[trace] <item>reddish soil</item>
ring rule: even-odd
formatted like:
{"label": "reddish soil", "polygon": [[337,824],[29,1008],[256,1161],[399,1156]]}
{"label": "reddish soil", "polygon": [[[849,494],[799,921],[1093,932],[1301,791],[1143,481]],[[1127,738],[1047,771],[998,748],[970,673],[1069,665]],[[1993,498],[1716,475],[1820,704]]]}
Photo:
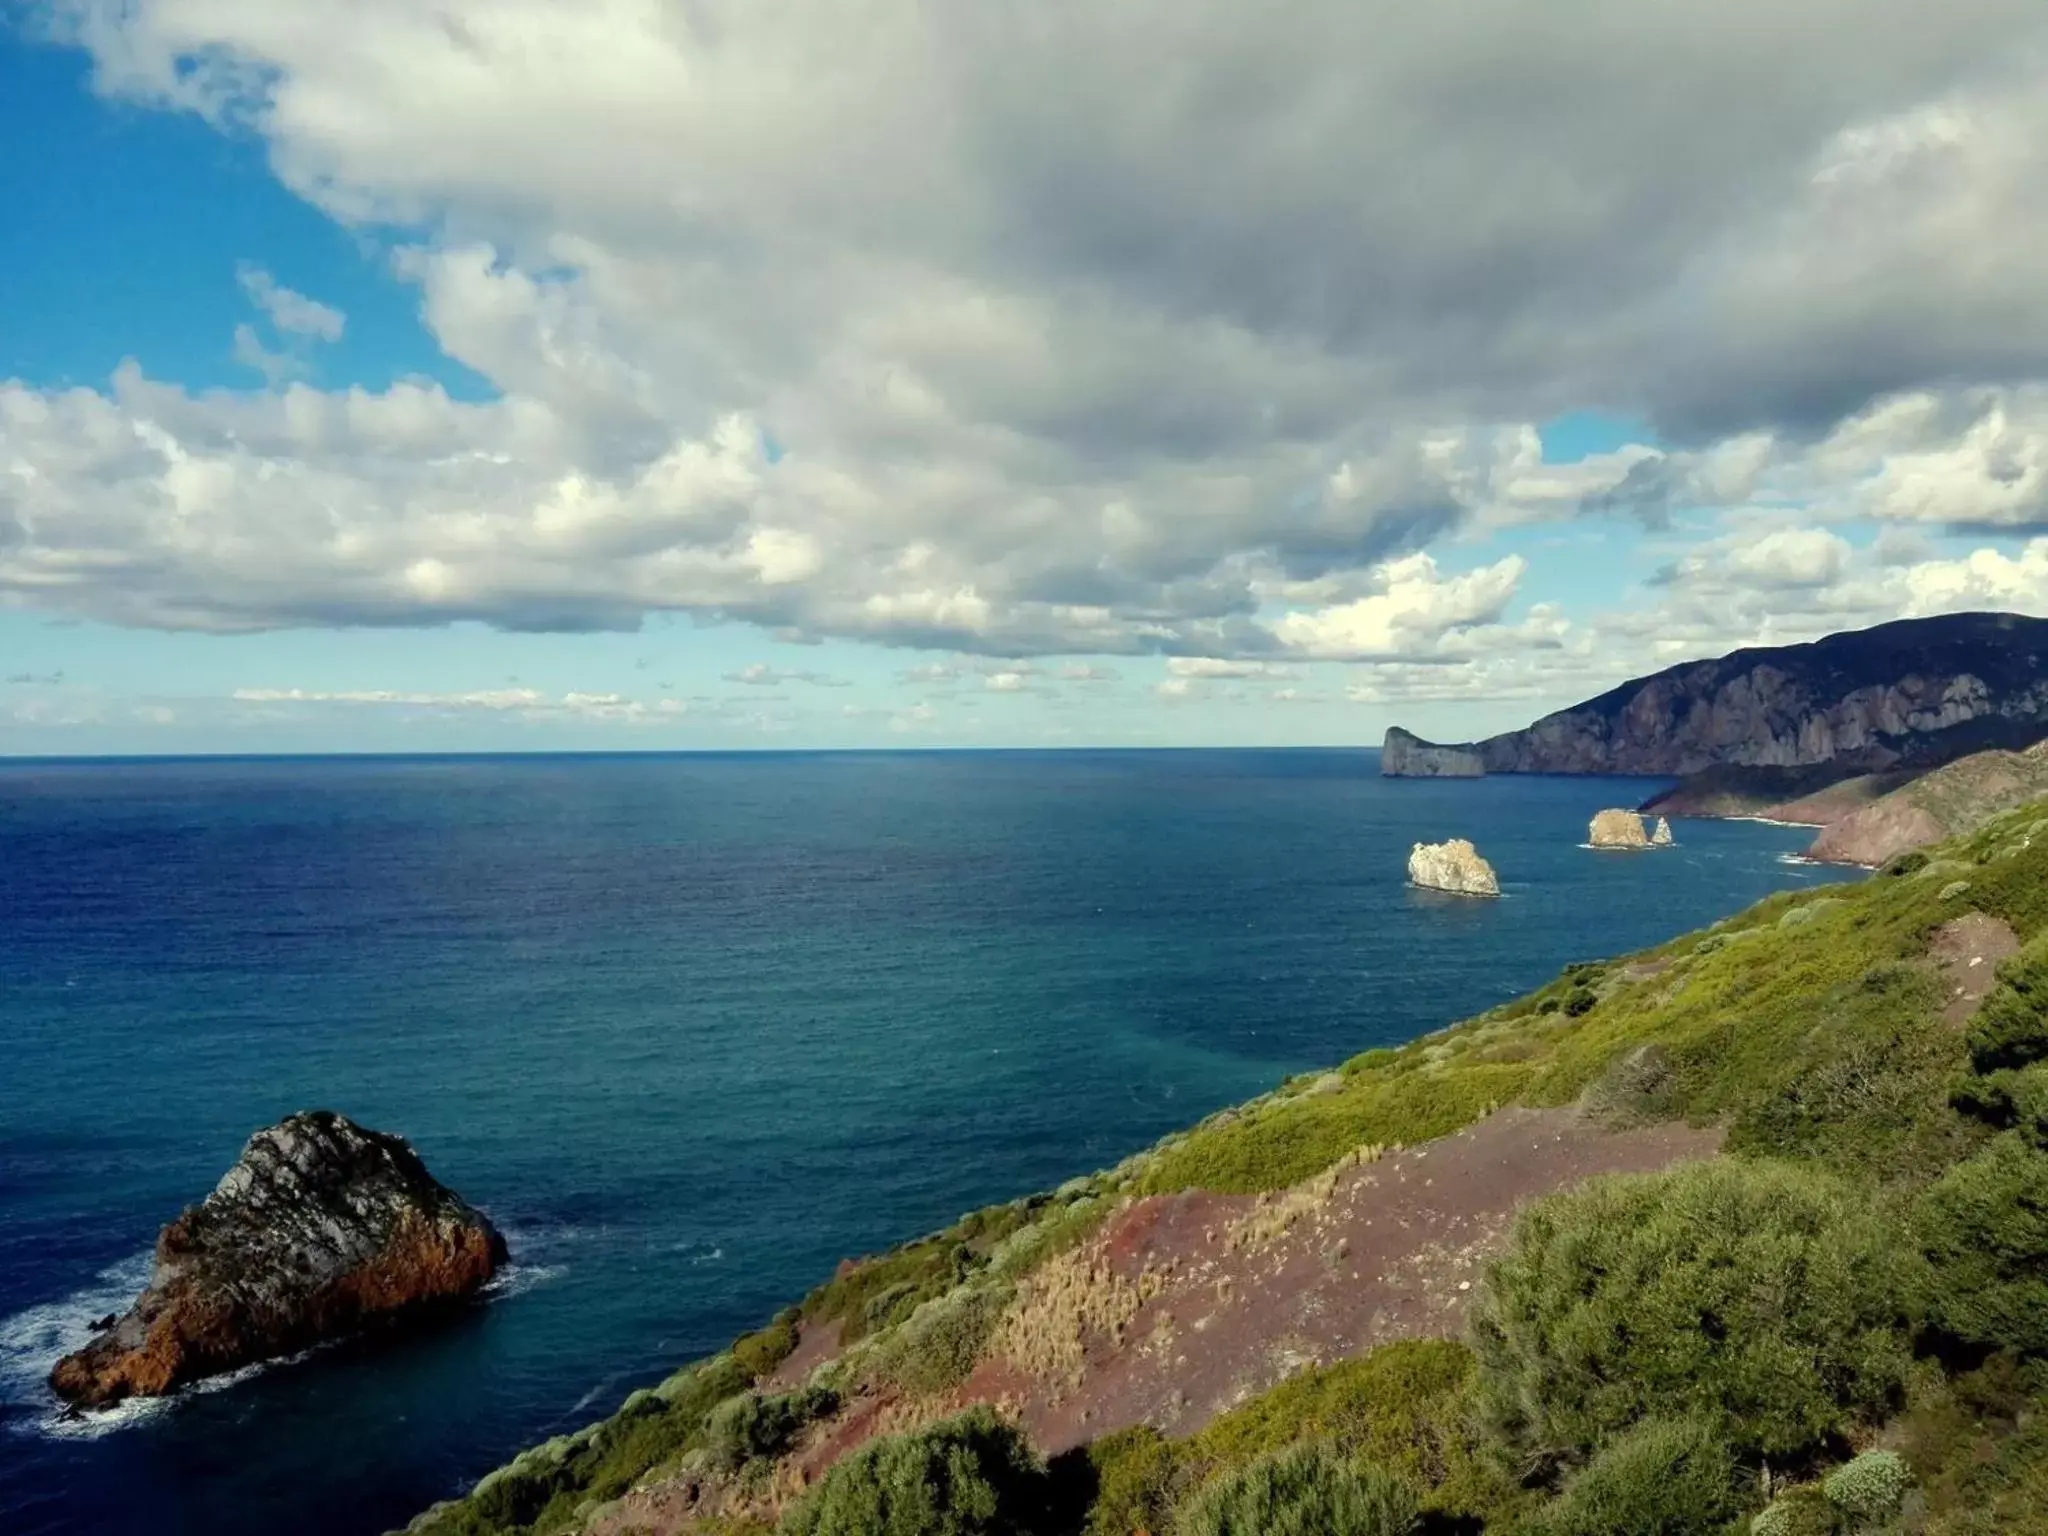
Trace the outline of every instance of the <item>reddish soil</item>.
{"label": "reddish soil", "polygon": [[1602,1130],[1570,1110],[1505,1109],[1461,1133],[1359,1166],[1341,1177],[1327,1200],[1273,1240],[1232,1249],[1228,1231],[1255,1209],[1254,1199],[1191,1193],[1142,1200],[1127,1208],[1094,1240],[1114,1271],[1133,1281],[1145,1268],[1166,1275],[1165,1288],[1140,1306],[1121,1343],[1090,1339],[1080,1384],[1033,1381],[998,1363],[985,1364],[968,1385],[968,1396],[1001,1401],[1018,1412],[1039,1447],[1050,1454],[1141,1421],[1173,1434],[1192,1433],[1215,1416],[1310,1365],[1334,1362],[1396,1339],[1456,1335],[1484,1260],[1498,1251],[1520,1205],[1601,1173],[1656,1170],[1716,1153],[1721,1132],[1667,1124],[1619,1132]]}
{"label": "reddish soil", "polygon": [[761,1390],[777,1392],[790,1390],[802,1384],[818,1366],[837,1356],[840,1349],[841,1320],[833,1319],[821,1324],[800,1323],[797,1347],[763,1382]]}
{"label": "reddish soil", "polygon": [[[1602,1129],[1571,1109],[1509,1108],[1455,1135],[1354,1166],[1313,1196],[1251,1197],[1190,1192],[1138,1200],[1121,1209],[1080,1252],[1104,1288],[1152,1277],[1117,1338],[1081,1332],[1077,1369],[1047,1380],[1001,1358],[985,1360],[961,1390],[942,1400],[911,1402],[892,1394],[859,1398],[814,1431],[778,1481],[791,1494],[866,1441],[981,1400],[1019,1417],[1040,1449],[1050,1455],[1139,1422],[1179,1436],[1310,1365],[1331,1363],[1399,1339],[1456,1336],[1485,1261],[1499,1251],[1521,1205],[1599,1174],[1654,1171],[1717,1154],[1722,1132],[1670,1123],[1619,1131]],[[680,1481],[629,1495],[591,1528],[608,1536],[676,1532],[691,1518],[734,1509],[730,1491]],[[838,1349],[836,1328],[805,1330],[797,1350],[771,1378],[778,1388],[794,1385]],[[1256,1220],[1264,1230],[1234,1243],[1232,1232]],[[769,1513],[780,1498],[745,1500],[755,1513]],[[1284,1229],[1275,1214],[1288,1207],[1299,1213]]]}
{"label": "reddish soil", "polygon": [[1943,976],[1949,995],[1942,1014],[1945,1023],[1958,1029],[1974,1015],[1995,983],[1997,966],[2020,948],[2015,932],[2003,920],[1974,911],[1944,924],[1937,932],[1928,952]]}

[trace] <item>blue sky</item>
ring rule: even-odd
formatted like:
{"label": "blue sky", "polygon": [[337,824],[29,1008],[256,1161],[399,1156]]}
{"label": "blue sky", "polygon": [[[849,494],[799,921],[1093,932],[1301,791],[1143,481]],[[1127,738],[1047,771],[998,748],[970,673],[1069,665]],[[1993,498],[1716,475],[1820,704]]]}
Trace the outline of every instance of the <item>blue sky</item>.
{"label": "blue sky", "polygon": [[[1710,44],[1654,98],[1599,77],[1510,123],[1462,111],[1459,81],[1581,67],[1547,42],[1519,61],[1477,18],[1435,57],[1390,28],[1369,60],[1339,6],[1289,0],[1306,48],[1277,63],[1231,13],[1176,37],[1187,67],[1245,87],[1148,102],[1121,88],[1156,22],[1148,2],[1108,6],[1095,36],[927,36],[949,24],[909,5],[835,42],[726,5],[718,47],[645,5],[316,7],[307,0],[69,0],[0,14],[0,753],[1373,742],[1391,722],[1450,738],[1484,734],[1682,657],[1961,606],[2048,609],[2048,339],[2028,294],[2046,198],[2027,198],[2038,103],[1998,63],[2026,8],[1969,4],[1935,58],[1865,39],[1859,64],[1793,27],[1791,57],[1840,78],[1827,113]],[[1757,125],[1670,167],[1691,107],[1743,97]],[[1435,193],[1386,124],[1418,112],[1447,178]],[[1302,135],[1297,114],[1350,78],[1339,131]],[[1967,265],[1924,236],[1974,219]],[[1598,114],[1635,114],[1624,151]]]}

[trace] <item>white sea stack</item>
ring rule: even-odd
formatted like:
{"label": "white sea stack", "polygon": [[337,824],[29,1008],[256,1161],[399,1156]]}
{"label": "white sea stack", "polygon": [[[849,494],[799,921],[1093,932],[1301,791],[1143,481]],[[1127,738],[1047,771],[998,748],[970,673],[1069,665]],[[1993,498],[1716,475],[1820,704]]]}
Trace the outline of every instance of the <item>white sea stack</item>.
{"label": "white sea stack", "polygon": [[1501,893],[1495,871],[1468,839],[1454,839],[1438,844],[1415,843],[1408,862],[1408,878],[1417,887],[1468,896],[1496,897]]}
{"label": "white sea stack", "polygon": [[1668,820],[1661,816],[1656,819],[1650,835],[1650,843],[1655,846],[1671,846],[1674,841]]}
{"label": "white sea stack", "polygon": [[1592,818],[1587,842],[1593,847],[1607,849],[1643,849],[1652,846],[1641,815],[1634,811],[1622,809],[1603,809]]}

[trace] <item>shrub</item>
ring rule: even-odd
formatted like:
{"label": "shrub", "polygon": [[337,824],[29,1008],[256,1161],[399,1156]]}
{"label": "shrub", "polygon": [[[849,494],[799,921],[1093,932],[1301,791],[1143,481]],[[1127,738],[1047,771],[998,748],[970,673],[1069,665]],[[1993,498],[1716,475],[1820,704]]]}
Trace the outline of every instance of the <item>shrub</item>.
{"label": "shrub", "polygon": [[1929,1320],[1962,1341],[2029,1352],[2048,1351],[2048,1157],[2015,1131],[1996,1137],[1983,1151],[1949,1170],[1923,1193],[1914,1215],[1920,1248],[1930,1266],[1927,1291]]}
{"label": "shrub", "polygon": [[776,1369],[796,1348],[798,1341],[798,1323],[802,1314],[795,1308],[788,1308],[776,1316],[767,1327],[742,1337],[733,1344],[731,1354],[751,1378],[758,1379]]}
{"label": "shrub", "polygon": [[1750,1536],[1834,1536],[1837,1524],[1835,1515],[1818,1488],[1810,1485],[1787,1492],[1754,1517],[1749,1526]]}
{"label": "shrub", "polygon": [[974,1368],[1011,1294],[1008,1287],[968,1286],[922,1303],[882,1344],[877,1360],[877,1371],[908,1392],[923,1394],[943,1392],[965,1380]]}
{"label": "shrub", "polygon": [[785,1536],[1024,1536],[1040,1528],[1050,1496],[1049,1478],[1020,1433],[984,1406],[918,1430],[881,1439],[833,1465],[817,1488],[787,1511],[778,1529]]}
{"label": "shrub", "polygon": [[1895,1451],[1877,1450],[1863,1453],[1830,1473],[1821,1484],[1826,1501],[1852,1520],[1869,1522],[1887,1518],[1899,1509],[1911,1480],[1905,1461]]}
{"label": "shrub", "polygon": [[1596,994],[1589,988],[1583,985],[1574,987],[1565,997],[1562,1008],[1566,1016],[1576,1018],[1591,1012],[1597,1005],[1598,999]]}
{"label": "shrub", "polygon": [[1531,1206],[1519,1220],[1509,1252],[1492,1266],[1472,1316],[1471,1335],[1480,1366],[1475,1403],[1501,1451],[1527,1470],[1582,1457],[1606,1437],[1648,1416],[1708,1415],[1736,1449],[1782,1458],[1806,1451],[1891,1404],[1910,1358],[1900,1325],[1907,1275],[1891,1233],[1841,1183],[1815,1170],[1780,1164],[1717,1161],[1665,1174],[1606,1178]]}
{"label": "shrub", "polygon": [[1164,1530],[1179,1480],[1181,1462],[1174,1445],[1149,1426],[1140,1425],[1099,1439],[1087,1447],[1087,1457],[1094,1475],[1095,1491],[1086,1522],[1087,1536],[1133,1536],[1137,1533]]}
{"label": "shrub", "polygon": [[1323,1441],[1344,1454],[1361,1457],[1426,1486],[1439,1484],[1464,1450],[1456,1438],[1460,1420],[1459,1399],[1471,1376],[1473,1362],[1469,1351],[1450,1341],[1420,1340],[1387,1344],[1362,1357],[1303,1372],[1213,1421],[1186,1444],[1185,1458],[1206,1472],[1232,1469],[1305,1440]]}
{"label": "shrub", "polygon": [[1702,1419],[1652,1420],[1642,1423],[1608,1444],[1532,1522],[1531,1536],[1635,1536],[1652,1531],[1660,1536],[1690,1536],[1720,1531],[1741,1509],[1736,1467],[1731,1454],[1711,1425]]}
{"label": "shrub", "polygon": [[1175,1523],[1176,1536],[1409,1536],[1419,1519],[1415,1495],[1403,1481],[1371,1463],[1346,1459],[1325,1444],[1307,1444],[1257,1460],[1204,1486],[1184,1507]]}
{"label": "shrub", "polygon": [[1979,1072],[2020,1066],[2048,1058],[2048,933],[2031,942],[1999,969],[1999,984],[1986,997],[1969,1030],[1969,1046],[1973,1061]]}
{"label": "shrub", "polygon": [[1995,1070],[1961,1079],[1951,1096],[1955,1108],[1995,1126],[2016,1129],[2036,1147],[2048,1147],[2048,1062],[2036,1062],[2024,1068]]}
{"label": "shrub", "polygon": [[707,1417],[704,1437],[707,1450],[720,1465],[733,1470],[749,1461],[773,1458],[786,1449],[807,1425],[838,1410],[839,1395],[825,1388],[806,1388],[769,1396],[748,1392],[721,1404]]}

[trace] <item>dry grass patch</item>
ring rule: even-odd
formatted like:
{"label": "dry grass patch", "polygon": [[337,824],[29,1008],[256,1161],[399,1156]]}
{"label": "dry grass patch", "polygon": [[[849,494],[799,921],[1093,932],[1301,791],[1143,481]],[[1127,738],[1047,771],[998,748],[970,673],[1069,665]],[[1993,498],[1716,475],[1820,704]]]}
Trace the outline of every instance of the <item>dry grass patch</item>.
{"label": "dry grass patch", "polygon": [[991,1352],[1039,1380],[1071,1386],[1079,1385],[1085,1371],[1087,1345],[1092,1337],[1121,1345],[1126,1330],[1144,1304],[1164,1290],[1168,1276],[1147,1264],[1134,1279],[1118,1273],[1098,1243],[1056,1255],[1019,1283],[1017,1297],[996,1325]]}

